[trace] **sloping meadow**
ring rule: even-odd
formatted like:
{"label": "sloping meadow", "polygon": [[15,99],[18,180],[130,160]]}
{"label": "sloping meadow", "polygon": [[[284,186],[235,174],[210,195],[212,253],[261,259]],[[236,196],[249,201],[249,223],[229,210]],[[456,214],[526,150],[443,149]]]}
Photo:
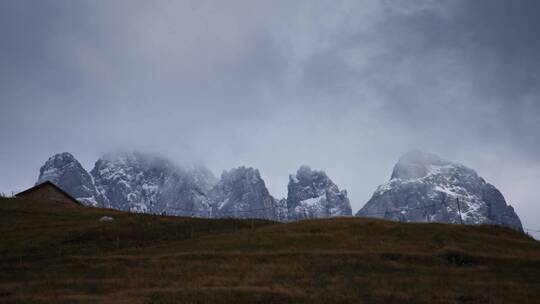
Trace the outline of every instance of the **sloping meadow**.
{"label": "sloping meadow", "polygon": [[[502,227],[435,224],[411,224],[356,218],[342,218],[300,221],[286,224],[262,220],[202,219],[133,214],[111,210],[14,199],[0,199],[0,302],[6,303],[408,303],[528,303],[540,297],[540,287],[537,282],[540,272],[540,243],[523,234]],[[105,216],[112,217],[112,221],[99,221]]]}

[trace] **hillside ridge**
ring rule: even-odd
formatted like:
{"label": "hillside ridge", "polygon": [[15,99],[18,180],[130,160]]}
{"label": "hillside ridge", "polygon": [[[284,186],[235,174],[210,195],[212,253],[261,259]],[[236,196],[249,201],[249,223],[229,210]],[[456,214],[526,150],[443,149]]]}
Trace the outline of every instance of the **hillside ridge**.
{"label": "hillside ridge", "polygon": [[[0,303],[186,303],[359,303],[527,303],[540,296],[536,281],[540,274],[540,243],[522,233],[501,226],[479,225],[475,226],[434,223],[401,223],[377,219],[357,218],[310,219],[287,223],[250,219],[209,219],[125,213],[115,210],[20,199],[0,199],[0,294]],[[104,216],[112,217],[112,221],[99,221]]]}

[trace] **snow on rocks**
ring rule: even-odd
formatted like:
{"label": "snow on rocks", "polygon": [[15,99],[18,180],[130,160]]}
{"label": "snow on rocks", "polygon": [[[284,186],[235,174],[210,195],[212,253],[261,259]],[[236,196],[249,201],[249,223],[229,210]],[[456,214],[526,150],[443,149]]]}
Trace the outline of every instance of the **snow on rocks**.
{"label": "snow on rocks", "polygon": [[307,166],[301,166],[294,175],[290,175],[288,188],[287,205],[289,212],[289,220],[312,218],[320,218],[352,215],[351,207],[345,190],[340,191],[339,189],[326,174],[324,171],[316,171]]}
{"label": "snow on rocks", "polygon": [[521,222],[511,206],[507,205],[501,193],[493,186],[486,182],[473,170],[460,164],[450,162],[435,155],[418,151],[412,151],[402,156],[393,169],[391,180],[378,187],[371,198],[366,204],[356,215],[411,222],[431,222],[460,223],[460,216],[465,224],[477,224],[486,223],[503,225],[518,230],[522,229]]}

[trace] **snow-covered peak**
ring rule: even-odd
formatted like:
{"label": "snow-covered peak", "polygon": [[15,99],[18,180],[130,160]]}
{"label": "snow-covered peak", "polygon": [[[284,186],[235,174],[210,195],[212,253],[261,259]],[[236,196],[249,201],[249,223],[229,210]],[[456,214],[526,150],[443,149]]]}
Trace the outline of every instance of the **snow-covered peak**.
{"label": "snow-covered peak", "polygon": [[214,186],[210,192],[210,197],[214,205],[214,209],[217,216],[222,217],[257,218],[275,219],[279,218],[274,209],[275,200],[269,193],[266,187],[264,180],[262,179],[258,170],[253,168],[242,166],[222,173],[221,178],[218,183]]}
{"label": "snow-covered peak", "polygon": [[337,187],[327,175],[324,171],[312,170],[309,166],[303,165],[297,170],[296,174],[289,175],[289,187],[303,188],[306,191],[310,193],[309,196],[313,197],[322,195],[327,189]]}
{"label": "snow-covered peak", "polygon": [[75,158],[71,153],[63,152],[54,155],[48,159],[40,169],[40,173],[38,179],[37,184],[47,181],[51,181],[52,182],[74,197],[84,202],[89,202],[93,204],[96,200],[96,191],[91,177],[89,174]]}
{"label": "snow-covered peak", "polygon": [[241,180],[244,180],[252,184],[256,184],[261,182],[264,183],[260,175],[259,170],[251,167],[240,166],[240,167],[233,169],[223,171],[221,177],[221,181],[224,182],[230,181],[233,182]]}
{"label": "snow-covered peak", "polygon": [[444,165],[452,163],[443,159],[435,154],[419,150],[411,150],[402,155],[399,159],[397,163],[419,164],[428,165]]}
{"label": "snow-covered peak", "polygon": [[50,157],[40,169],[40,174],[38,179],[38,183],[48,180],[56,183],[58,179],[62,173],[70,168],[82,167],[79,162],[75,159],[73,155],[67,152],[58,153]]}
{"label": "snow-covered peak", "polygon": [[107,153],[97,161],[100,162],[108,167],[120,166],[129,167],[135,167],[143,169],[159,168],[163,169],[175,166],[171,162],[163,157],[156,155],[134,151],[123,151],[121,152]]}
{"label": "snow-covered peak", "polygon": [[288,192],[287,203],[290,219],[314,218],[351,215],[351,207],[345,190],[340,191],[339,189],[327,175],[324,171],[313,170],[308,166],[301,166],[294,175],[289,176]]}
{"label": "snow-covered peak", "polygon": [[306,165],[301,165],[303,166],[300,166],[295,175],[296,179],[301,180],[314,180],[312,179],[319,178],[328,179],[328,178],[325,172],[311,169],[311,167]]}
{"label": "snow-covered peak", "polygon": [[443,159],[434,154],[414,150],[409,152],[408,152],[402,156],[394,167],[392,174],[391,179],[407,179],[422,178],[431,172],[429,171],[436,170],[440,167],[455,165],[450,162]]}
{"label": "snow-covered peak", "polygon": [[215,176],[207,169],[202,166],[191,166],[187,168],[180,166],[161,156],[147,153],[124,151],[106,154],[97,161],[94,168],[91,172],[96,184],[98,191],[108,198],[110,207],[137,212],[163,213],[181,215],[191,215],[200,216],[210,211],[210,207],[205,194],[216,182]]}
{"label": "snow-covered peak", "polygon": [[288,199],[275,200],[269,193],[258,169],[243,166],[222,172],[219,181],[211,171],[202,165],[195,163],[186,163],[178,164],[158,155],[133,151],[123,151],[106,154],[97,160],[90,175],[70,153],[60,153],[48,159],[40,171],[39,181],[51,180],[85,204],[134,212],[154,213],[174,215],[205,217],[261,218],[280,220],[288,220],[351,215],[351,207],[345,190],[340,190],[327,175],[324,171],[313,170],[308,166],[301,166],[295,173],[290,175]]}
{"label": "snow-covered peak", "polygon": [[68,152],[62,152],[54,155],[48,159],[47,163],[54,162],[69,162],[76,161],[75,157],[70,153]]}
{"label": "snow-covered peak", "polygon": [[502,195],[496,188],[489,184],[472,169],[462,165],[445,160],[433,154],[416,151],[412,151],[401,157],[394,168],[391,179],[377,188],[372,197],[356,215],[363,216],[370,216],[403,221],[434,221],[452,223],[458,223],[462,222],[469,224],[492,223],[504,225],[520,230],[521,224],[512,207],[507,205]]}

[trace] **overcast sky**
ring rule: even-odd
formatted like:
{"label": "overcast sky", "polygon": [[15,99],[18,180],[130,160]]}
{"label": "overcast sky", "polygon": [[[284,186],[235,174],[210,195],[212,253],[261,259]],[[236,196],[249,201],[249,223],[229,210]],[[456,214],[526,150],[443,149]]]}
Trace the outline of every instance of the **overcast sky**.
{"label": "overcast sky", "polygon": [[389,179],[393,165],[403,153],[415,147],[470,166],[501,190],[527,227],[540,229],[540,63],[540,1],[473,0],[427,1],[296,1],[118,1],[0,0],[0,191],[18,191],[35,183],[42,162],[56,152],[71,151],[89,171],[102,153],[121,148],[156,151],[178,161],[200,160],[218,175],[222,170],[241,165],[258,167],[273,196],[285,196],[288,176],[304,163],[324,171],[342,188],[348,189],[354,213],[369,199],[376,186]]}

